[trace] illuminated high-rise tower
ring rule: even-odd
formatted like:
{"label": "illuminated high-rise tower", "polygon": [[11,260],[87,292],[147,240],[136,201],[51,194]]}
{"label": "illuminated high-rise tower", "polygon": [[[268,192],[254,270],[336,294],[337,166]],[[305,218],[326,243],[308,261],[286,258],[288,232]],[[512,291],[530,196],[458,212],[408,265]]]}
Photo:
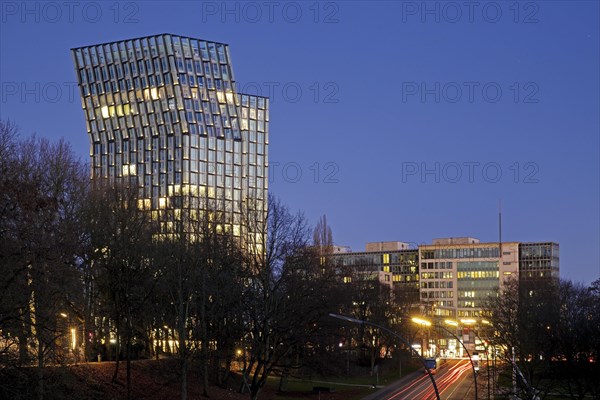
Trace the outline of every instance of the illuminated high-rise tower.
{"label": "illuminated high-rise tower", "polygon": [[268,136],[269,106],[267,98],[237,93],[228,46],[224,44],[168,34],[151,36],[76,48],[72,49],[90,141],[91,179],[103,178],[116,181],[138,182],[141,206],[158,216],[161,210],[189,208],[202,213],[209,199],[230,216],[230,224],[223,227],[239,237],[242,207],[250,203],[263,210],[267,199],[268,181]]}

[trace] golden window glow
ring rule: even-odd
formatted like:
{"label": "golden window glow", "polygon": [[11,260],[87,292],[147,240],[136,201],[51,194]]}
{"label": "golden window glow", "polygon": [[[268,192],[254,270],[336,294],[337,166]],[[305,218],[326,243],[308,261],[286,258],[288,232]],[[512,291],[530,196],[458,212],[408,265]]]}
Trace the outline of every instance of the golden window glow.
{"label": "golden window glow", "polygon": [[184,185],[184,194],[190,194],[194,196],[197,196],[199,192],[199,190],[197,186],[193,185]]}
{"label": "golden window glow", "polygon": [[343,278],[343,282],[346,283],[351,283],[352,281],[351,277],[347,276]]}
{"label": "golden window glow", "polygon": [[143,96],[146,101],[153,100],[157,100],[160,98],[159,95],[157,88],[148,88],[143,90]]}
{"label": "golden window glow", "polygon": [[151,200],[149,199],[138,199],[138,209],[142,210],[144,209],[149,210],[151,206]]}
{"label": "golden window glow", "polygon": [[166,208],[167,204],[167,198],[163,197],[160,197],[159,200],[159,208],[163,209]]}
{"label": "golden window glow", "polygon": [[[383,254],[383,263],[385,264],[389,264],[389,258],[390,260],[389,254]],[[385,272],[389,272],[389,269],[388,267],[388,271]]]}
{"label": "golden window glow", "polygon": [[123,165],[122,168],[122,174],[123,176],[136,175],[136,165],[134,164],[130,165]]}

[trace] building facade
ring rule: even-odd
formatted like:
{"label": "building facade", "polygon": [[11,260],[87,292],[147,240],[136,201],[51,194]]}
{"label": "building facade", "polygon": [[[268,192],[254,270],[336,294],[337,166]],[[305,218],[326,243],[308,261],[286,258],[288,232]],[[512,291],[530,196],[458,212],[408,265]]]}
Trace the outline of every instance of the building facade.
{"label": "building facade", "polygon": [[420,273],[421,283],[421,301],[426,305],[432,316],[451,318],[473,318],[480,317],[486,301],[489,297],[498,293],[507,279],[518,276],[518,265],[515,261],[518,256],[518,243],[480,243],[479,239],[469,238],[451,238],[446,239],[434,239],[432,244],[419,246]]}
{"label": "building facade", "polygon": [[[237,93],[228,45],[214,42],[168,34],[152,36],[75,48],[72,51],[90,143],[91,178],[132,183],[139,188],[139,206],[151,212],[153,217],[160,220],[161,210],[191,210],[192,217],[201,217],[205,210],[216,207],[227,214],[227,222],[222,228],[238,236],[243,235],[242,214],[244,206],[262,210],[266,207],[268,179],[269,100],[263,97]],[[163,233],[172,227],[163,221]]]}
{"label": "building facade", "polygon": [[412,248],[405,242],[378,242],[368,243],[364,252],[352,252],[346,251],[333,254],[333,261],[339,265],[357,269],[364,272],[371,271],[373,277],[402,291],[416,291],[415,301],[420,304],[424,314],[433,317],[455,319],[466,319],[481,318],[488,297],[497,294],[510,279],[557,279],[559,268],[558,243],[481,242],[474,237],[434,239],[431,244],[418,245]]}
{"label": "building facade", "polygon": [[559,247],[557,243],[520,243],[519,248],[520,279],[525,280],[554,279],[559,279]]}
{"label": "building facade", "polygon": [[[419,299],[418,249],[411,249],[407,243],[399,242],[373,242],[367,244],[364,252],[351,252],[346,246],[337,246],[344,251],[334,249],[332,257],[334,265],[338,265],[342,271],[368,274],[371,279],[375,279],[388,286],[403,292],[406,300],[417,303]],[[344,283],[352,279],[351,274],[346,274],[343,278]]]}

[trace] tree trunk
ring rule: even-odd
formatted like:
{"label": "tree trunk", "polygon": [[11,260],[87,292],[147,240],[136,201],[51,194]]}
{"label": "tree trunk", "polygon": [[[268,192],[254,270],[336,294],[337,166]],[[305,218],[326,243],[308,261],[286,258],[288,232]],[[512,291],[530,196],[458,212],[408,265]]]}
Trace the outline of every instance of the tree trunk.
{"label": "tree trunk", "polygon": [[181,400],[187,400],[187,374],[188,366],[187,359],[185,356],[181,361],[181,372],[182,376],[181,387]]}
{"label": "tree trunk", "polygon": [[221,358],[219,354],[221,352],[217,351],[215,356],[214,358],[214,362],[215,370],[217,371],[216,382],[217,386],[222,386],[222,380],[223,370],[221,366]]}
{"label": "tree trunk", "polygon": [[253,400],[257,400],[260,389],[258,386],[259,385],[252,385],[251,388],[251,399]]}
{"label": "tree trunk", "polygon": [[203,378],[203,396],[209,397],[208,392],[208,346],[206,314],[206,272],[202,270],[201,289],[201,304],[200,308],[201,330],[201,344],[202,342],[201,351],[202,374]]}
{"label": "tree trunk", "polygon": [[184,302],[184,293],[182,272],[181,270],[182,266],[179,264],[178,294],[178,317],[179,322],[177,327],[179,344],[178,348],[181,364],[181,400],[187,400],[187,371],[188,367],[187,360],[187,332],[186,328],[187,322],[187,314]]}
{"label": "tree trunk", "polygon": [[18,336],[19,356],[19,365],[26,365],[29,361],[29,351],[28,347],[27,342],[29,335],[27,331],[27,326],[31,326],[31,322],[29,319],[29,313],[23,311],[24,321],[19,326]]}
{"label": "tree trunk", "polygon": [[[126,380],[127,396],[127,400],[131,400],[131,329],[128,325],[126,339]],[[128,319],[128,324],[130,323]]]}
{"label": "tree trunk", "polygon": [[224,375],[222,383],[224,387],[227,385],[230,375],[232,361],[231,357],[227,357],[226,364],[224,372]]}
{"label": "tree trunk", "polygon": [[114,374],[113,372],[112,383],[117,382],[120,363],[120,356],[119,358],[120,350],[120,329],[119,324],[117,318],[116,328],[116,332],[115,361],[116,359]]}
{"label": "tree trunk", "polygon": [[38,337],[38,344],[37,367],[38,391],[37,396],[38,400],[43,400],[44,396],[44,361],[43,348],[43,344],[42,340]]}
{"label": "tree trunk", "polygon": [[[89,264],[84,275],[84,284],[87,289],[86,292],[84,312],[84,333],[83,337],[84,349],[84,361],[88,361],[94,359],[96,356],[96,354],[92,354],[92,347],[90,341],[88,337],[88,333],[93,331],[92,316],[93,299],[91,275],[89,271]],[[97,342],[96,336],[94,331],[93,341]]]}
{"label": "tree trunk", "polygon": [[286,386],[290,371],[289,372],[289,367],[290,366],[286,365],[282,372],[279,383],[278,391],[280,392],[284,392],[285,390],[285,386]]}

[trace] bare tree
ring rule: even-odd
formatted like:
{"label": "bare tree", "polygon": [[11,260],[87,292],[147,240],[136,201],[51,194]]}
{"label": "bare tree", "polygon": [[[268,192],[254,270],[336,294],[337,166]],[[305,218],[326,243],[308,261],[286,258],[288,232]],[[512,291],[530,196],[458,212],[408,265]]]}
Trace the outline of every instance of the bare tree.
{"label": "bare tree", "polygon": [[597,378],[600,373],[600,369],[597,363],[598,339],[600,335],[600,327],[598,323],[598,304],[600,304],[600,297],[593,287],[587,288],[580,284],[575,284],[570,281],[561,281],[558,292],[560,305],[559,312],[559,318],[552,332],[553,344],[557,354],[556,361],[553,365],[553,378],[566,383],[559,388],[562,395],[575,399],[582,399],[589,395],[597,397],[600,393],[600,385]]}
{"label": "bare tree", "polygon": [[319,218],[319,220],[313,232],[313,243],[315,247],[319,250],[319,254],[322,256],[330,255],[332,253],[333,239],[332,231],[327,222],[326,214]]}
{"label": "bare tree", "polygon": [[[246,342],[249,347],[250,357],[247,368],[251,398],[256,399],[269,374],[281,366],[281,362],[298,348],[302,346],[312,330],[317,329],[317,323],[322,314],[325,294],[319,287],[323,276],[323,269],[320,265],[318,255],[309,245],[310,231],[302,214],[293,214],[275,198],[270,197],[265,214],[260,209],[247,212],[245,222],[249,232],[253,232],[247,252],[251,275],[247,283],[245,317],[247,325]],[[266,215],[265,224],[262,223],[261,215]],[[252,219],[253,215],[260,218]]]}
{"label": "bare tree", "polygon": [[519,281],[515,279],[507,283],[501,293],[496,297],[491,298],[487,307],[490,314],[490,318],[496,334],[494,339],[497,344],[506,350],[503,356],[509,365],[513,365],[513,349],[515,356],[515,366],[518,370],[517,381],[520,390],[517,395],[524,399],[532,399],[545,396],[553,389],[556,382],[546,379],[544,374],[548,372],[551,360],[558,355],[557,350],[553,343],[554,333],[558,326],[560,305],[558,293],[558,287],[554,281]]}
{"label": "bare tree", "polygon": [[20,363],[28,363],[31,356],[35,357],[38,374],[36,393],[39,400],[44,397],[44,368],[49,358],[54,362],[63,362],[69,354],[64,351],[65,338],[70,329],[60,319],[67,308],[77,309],[79,286],[78,257],[80,241],[80,210],[87,180],[84,166],[74,155],[69,145],[62,140],[54,143],[34,137],[17,142],[16,129],[13,124],[0,122],[1,185],[0,222],[0,266],[2,270],[1,313],[0,321],[2,334],[17,338]]}
{"label": "bare tree", "polygon": [[151,254],[153,234],[155,230],[149,214],[140,205],[136,187],[117,185],[107,181],[96,181],[88,203],[87,220],[91,246],[94,252],[92,259],[96,270],[95,279],[101,304],[105,307],[103,311],[110,315],[110,323],[114,328],[115,351],[116,363],[112,381],[117,381],[122,342],[124,342],[125,350],[128,399],[131,394],[131,369],[132,341],[135,335],[138,321],[138,315],[142,315],[155,284]]}

